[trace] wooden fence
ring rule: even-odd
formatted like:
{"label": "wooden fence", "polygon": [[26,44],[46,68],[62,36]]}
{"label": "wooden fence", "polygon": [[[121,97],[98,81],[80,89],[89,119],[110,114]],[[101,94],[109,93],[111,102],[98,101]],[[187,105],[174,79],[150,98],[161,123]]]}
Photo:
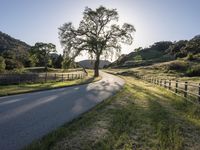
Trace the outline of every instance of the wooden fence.
{"label": "wooden fence", "polygon": [[150,83],[152,83],[156,85],[161,86],[180,96],[184,97],[187,100],[191,102],[196,104],[200,104],[200,83],[188,82],[186,80],[186,82],[175,80],[164,79],[160,79],[153,77],[148,77],[142,76],[139,74],[135,74],[136,77],[144,80]]}
{"label": "wooden fence", "polygon": [[84,78],[86,75],[86,73],[82,72],[79,72],[75,73],[35,73],[17,74],[0,74],[0,85],[18,84],[23,83],[37,83],[41,82],[56,81],[64,81],[78,79]]}

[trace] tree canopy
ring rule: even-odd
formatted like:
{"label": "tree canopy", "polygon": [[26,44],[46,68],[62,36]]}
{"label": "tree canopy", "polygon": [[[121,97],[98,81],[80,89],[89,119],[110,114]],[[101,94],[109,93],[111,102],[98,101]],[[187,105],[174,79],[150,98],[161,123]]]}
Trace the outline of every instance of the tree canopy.
{"label": "tree canopy", "polygon": [[64,48],[64,57],[71,61],[75,59],[79,55],[80,55],[82,51],[87,51],[91,57],[95,59],[94,68],[94,76],[99,76],[99,64],[100,56],[104,56],[107,58],[115,53],[120,53],[121,49],[121,43],[128,44],[132,44],[133,38],[132,33],[136,31],[133,25],[125,23],[121,26],[116,24],[118,21],[118,13],[116,9],[108,9],[102,6],[94,10],[90,8],[86,7],[83,13],[83,19],[81,20],[78,28],[76,28],[70,23],[64,23],[59,29],[59,36],[61,44]]}
{"label": "tree canopy", "polygon": [[41,65],[45,66],[46,70],[50,60],[50,54],[54,52],[56,52],[56,46],[54,44],[50,43],[45,43],[39,42],[37,43],[31,48],[31,53],[30,51],[31,55],[32,63],[35,63],[36,67],[37,65],[39,66],[43,66]]}

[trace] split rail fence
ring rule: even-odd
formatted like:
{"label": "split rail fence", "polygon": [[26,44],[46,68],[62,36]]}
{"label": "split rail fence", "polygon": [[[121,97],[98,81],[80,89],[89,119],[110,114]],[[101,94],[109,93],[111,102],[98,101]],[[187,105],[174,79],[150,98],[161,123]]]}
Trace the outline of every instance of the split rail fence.
{"label": "split rail fence", "polygon": [[86,75],[86,73],[84,72],[79,72],[75,73],[35,73],[17,74],[0,74],[0,85],[18,84],[23,83],[35,83],[44,82],[55,81],[59,82],[60,81],[64,81],[78,79],[84,78]]}
{"label": "split rail fence", "polygon": [[186,82],[175,80],[164,79],[160,79],[153,77],[148,77],[142,76],[138,74],[134,74],[137,76],[135,77],[141,78],[141,79],[153,84],[163,87],[178,95],[183,97],[187,100],[191,102],[196,104],[200,104],[200,83],[189,82],[185,81]]}

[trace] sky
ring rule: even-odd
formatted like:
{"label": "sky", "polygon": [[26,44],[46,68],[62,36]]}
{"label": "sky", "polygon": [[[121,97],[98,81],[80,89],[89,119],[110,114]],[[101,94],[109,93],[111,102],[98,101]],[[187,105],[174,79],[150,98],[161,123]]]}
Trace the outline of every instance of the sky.
{"label": "sky", "polygon": [[[116,8],[119,14],[119,23],[123,23],[125,22],[134,25],[136,31],[134,34],[134,40],[132,46],[122,46],[122,54],[126,54],[131,52],[138,47],[147,47],[158,41],[176,41],[184,39],[188,40],[196,35],[200,34],[200,0],[0,0],[0,31],[8,34],[15,38],[23,41],[30,45],[33,45],[37,42],[42,42],[53,43],[56,45],[58,53],[62,53],[63,51],[58,38],[58,28],[67,22],[71,22],[77,27],[83,16],[83,12],[86,6],[95,9],[101,5],[110,8]],[[86,59],[88,56],[83,56],[76,58],[79,60]]]}

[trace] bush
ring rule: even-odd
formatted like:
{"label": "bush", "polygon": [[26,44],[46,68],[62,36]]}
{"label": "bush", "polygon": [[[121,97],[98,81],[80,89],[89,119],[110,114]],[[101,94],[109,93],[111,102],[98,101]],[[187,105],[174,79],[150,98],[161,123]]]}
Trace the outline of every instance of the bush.
{"label": "bush", "polygon": [[189,66],[187,62],[182,61],[178,60],[180,61],[175,61],[167,65],[166,68],[168,70],[184,71],[186,71],[188,67]]}
{"label": "bush", "polygon": [[7,71],[8,70],[10,70],[23,68],[23,67],[22,63],[16,60],[12,59],[6,59],[5,62]]}
{"label": "bush", "polygon": [[191,53],[190,52],[187,56],[187,60],[191,61],[194,60],[194,55]]}
{"label": "bush", "polygon": [[175,54],[175,58],[182,58],[187,56],[187,53],[181,52]]}
{"label": "bush", "polygon": [[200,76],[200,65],[197,65],[193,66],[187,70],[186,75],[190,77],[199,76]]}

